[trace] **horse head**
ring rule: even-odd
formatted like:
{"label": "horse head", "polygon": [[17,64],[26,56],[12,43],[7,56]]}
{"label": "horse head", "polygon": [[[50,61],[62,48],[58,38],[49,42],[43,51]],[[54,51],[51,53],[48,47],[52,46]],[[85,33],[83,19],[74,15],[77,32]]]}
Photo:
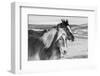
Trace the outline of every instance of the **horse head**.
{"label": "horse head", "polygon": [[71,30],[70,26],[67,19],[66,21],[64,20],[61,21],[63,22],[59,24],[55,27],[57,28],[52,28],[48,31],[44,33],[42,37],[40,38],[43,42],[45,46],[45,48],[49,48],[50,52],[52,47],[54,48],[56,48],[53,46],[57,45],[56,46],[59,52],[60,49],[60,54],[62,58],[67,52],[67,40],[69,40],[74,41],[74,37]]}
{"label": "horse head", "polygon": [[74,40],[74,35],[72,33],[71,28],[68,22],[68,20],[64,21],[66,20],[62,20],[62,23],[58,24],[57,27],[58,32],[57,45],[60,47],[61,57],[65,55],[67,52],[67,40],[75,41]]}

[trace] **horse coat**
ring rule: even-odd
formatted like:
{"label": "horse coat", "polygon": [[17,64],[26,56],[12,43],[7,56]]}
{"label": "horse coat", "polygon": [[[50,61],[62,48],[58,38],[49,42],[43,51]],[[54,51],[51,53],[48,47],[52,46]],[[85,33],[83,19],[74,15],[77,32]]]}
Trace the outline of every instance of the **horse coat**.
{"label": "horse coat", "polygon": [[58,35],[56,30],[52,29],[51,31],[44,33],[45,32],[40,33],[43,35],[40,36],[36,35],[35,37],[36,32],[35,34],[33,30],[33,34],[31,29],[30,31],[29,29],[29,33],[31,31],[31,36],[29,36],[28,42],[29,40],[28,45],[28,50],[29,52],[28,53],[29,57],[30,55],[29,60],[41,60],[54,59],[52,58],[58,59],[60,57],[60,53],[59,49],[56,45],[56,43],[57,35]]}

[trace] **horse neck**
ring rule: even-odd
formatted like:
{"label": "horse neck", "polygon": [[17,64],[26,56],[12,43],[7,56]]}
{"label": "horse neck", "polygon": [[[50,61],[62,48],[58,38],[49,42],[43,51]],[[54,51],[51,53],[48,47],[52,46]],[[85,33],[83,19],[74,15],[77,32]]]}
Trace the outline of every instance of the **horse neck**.
{"label": "horse neck", "polygon": [[58,33],[57,31],[52,42],[50,48],[52,48],[55,44],[58,34]]}

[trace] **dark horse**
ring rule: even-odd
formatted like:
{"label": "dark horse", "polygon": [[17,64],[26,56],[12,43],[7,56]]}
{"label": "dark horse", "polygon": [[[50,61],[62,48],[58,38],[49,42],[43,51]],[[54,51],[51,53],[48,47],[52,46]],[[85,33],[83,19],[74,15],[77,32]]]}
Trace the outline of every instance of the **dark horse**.
{"label": "dark horse", "polygon": [[57,26],[53,27],[47,31],[48,30],[46,30],[39,32],[31,30],[28,31],[28,57],[29,55],[28,59],[31,60],[46,60],[55,59],[59,59],[67,53],[67,40],[69,40],[74,41],[74,37],[70,28],[69,23],[68,25],[68,20],[64,21],[66,20],[62,20],[62,23],[58,24]]}

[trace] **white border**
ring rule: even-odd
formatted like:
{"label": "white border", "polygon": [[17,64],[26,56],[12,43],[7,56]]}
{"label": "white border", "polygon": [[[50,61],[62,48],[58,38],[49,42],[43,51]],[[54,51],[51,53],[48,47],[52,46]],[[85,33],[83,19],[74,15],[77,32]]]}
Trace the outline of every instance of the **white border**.
{"label": "white border", "polygon": [[[94,45],[95,40],[94,42],[95,38],[94,40],[95,34],[95,28],[94,30],[95,26],[94,27],[95,23],[95,14],[96,10],[94,9],[89,8],[71,7],[71,6],[67,8],[57,8],[41,7],[34,7],[34,5],[33,4],[23,3],[12,3],[12,62],[11,60],[12,64],[12,72],[15,73],[32,72],[41,72],[45,71],[44,72],[48,71],[61,70],[73,68],[73,69],[78,68],[82,68],[87,67],[85,68],[90,68],[95,65],[95,57],[93,57],[94,55],[94,48],[90,48],[95,46]],[[88,41],[89,47],[88,45],[90,51],[89,52],[89,58],[85,60],[84,59],[66,60],[61,60],[45,61],[40,61],[28,62],[27,59],[28,55],[27,57],[27,44],[26,46],[27,42],[27,16],[28,14],[32,14],[47,15],[60,15],[67,16],[65,15],[70,16],[85,16],[89,18],[88,21],[89,25],[88,23],[89,30],[88,28],[89,37]],[[91,43],[92,40],[92,45]]]}

